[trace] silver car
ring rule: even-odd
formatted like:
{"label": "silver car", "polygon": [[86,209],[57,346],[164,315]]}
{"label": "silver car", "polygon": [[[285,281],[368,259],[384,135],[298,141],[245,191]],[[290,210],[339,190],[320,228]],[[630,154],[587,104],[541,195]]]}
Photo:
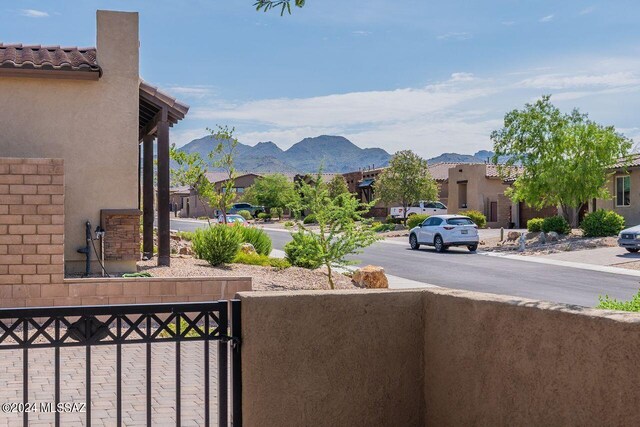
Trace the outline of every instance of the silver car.
{"label": "silver car", "polygon": [[640,225],[636,226],[622,230],[619,235],[618,242],[619,246],[623,247],[628,251],[632,253],[637,253],[640,249]]}

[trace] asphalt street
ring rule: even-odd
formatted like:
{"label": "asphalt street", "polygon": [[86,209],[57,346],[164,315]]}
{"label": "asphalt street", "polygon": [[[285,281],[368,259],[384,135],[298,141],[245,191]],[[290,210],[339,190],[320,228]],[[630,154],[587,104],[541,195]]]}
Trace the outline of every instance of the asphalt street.
{"label": "asphalt street", "polygon": [[[640,282],[638,277],[585,270],[576,268],[543,264],[471,253],[464,249],[452,248],[445,253],[439,254],[431,248],[422,248],[416,252],[410,249],[408,243],[395,240],[379,242],[365,249],[363,253],[353,257],[362,265],[370,264],[383,266],[388,274],[443,287],[490,293],[587,306],[597,305],[599,295],[607,294],[618,299],[629,299],[640,289]],[[282,230],[265,230],[272,238],[273,248],[282,250],[284,246],[290,239],[289,232]],[[192,231],[204,225],[193,221],[172,220],[171,229],[186,231]]]}

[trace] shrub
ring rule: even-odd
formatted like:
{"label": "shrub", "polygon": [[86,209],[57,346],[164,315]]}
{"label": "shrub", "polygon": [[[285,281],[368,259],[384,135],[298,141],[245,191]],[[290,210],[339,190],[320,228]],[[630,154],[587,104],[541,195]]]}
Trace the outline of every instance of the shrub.
{"label": "shrub", "polygon": [[196,218],[199,220],[207,220],[210,218],[207,216],[200,216]]}
{"label": "shrub", "polygon": [[599,302],[597,308],[606,309],[626,311],[635,312],[640,312],[640,291],[637,294],[633,296],[631,300],[627,301],[620,301],[610,298],[607,294],[605,297],[599,296]]}
{"label": "shrub", "polygon": [[191,241],[193,238],[194,233],[193,232],[183,231],[178,231],[177,233],[176,231],[176,236],[182,240]]}
{"label": "shrub", "polygon": [[242,237],[240,233],[240,227],[231,227],[224,225],[218,225],[207,228],[196,230],[193,236],[192,244],[194,252],[198,258],[205,260],[214,266],[232,262],[239,250],[242,241]]}
{"label": "shrub", "polygon": [[395,230],[395,224],[382,224],[378,223],[377,225],[373,225],[372,228],[374,232],[384,232],[391,231]]}
{"label": "shrub", "polygon": [[262,212],[258,214],[258,218],[264,220],[262,221],[267,221],[271,219],[271,215],[267,213]]}
{"label": "shrub", "polygon": [[271,213],[272,217],[276,217],[279,219],[281,219],[283,215],[283,209],[280,207],[275,207],[270,209],[270,215]]}
{"label": "shrub", "polygon": [[565,234],[569,233],[571,229],[566,219],[562,216],[554,216],[552,217],[548,217],[543,220],[542,226],[542,230],[546,233],[553,231],[559,234]]}
{"label": "shrub", "polygon": [[294,226],[295,225],[294,222],[290,221],[286,221],[284,224],[285,227],[289,228]]}
{"label": "shrub", "polygon": [[271,239],[262,229],[253,227],[248,227],[238,226],[239,231],[242,239],[242,243],[249,243],[253,245],[256,250],[258,254],[267,256],[271,253],[272,247],[272,243]]}
{"label": "shrub", "polygon": [[429,215],[425,214],[415,214],[410,216],[409,216],[407,220],[407,226],[411,229],[417,226],[423,222],[423,221],[429,217]]}
{"label": "shrub", "polygon": [[305,217],[303,221],[304,224],[310,224],[315,223],[317,222],[316,217],[316,216],[311,214],[306,216]]}
{"label": "shrub", "polygon": [[469,217],[479,228],[485,228],[487,223],[486,216],[480,212],[476,210],[468,210],[463,213],[464,215]]}
{"label": "shrub", "polygon": [[322,263],[318,255],[321,249],[313,236],[301,230],[292,234],[292,240],[285,245],[284,249],[287,259],[291,265],[305,268],[314,269],[319,267]]}
{"label": "shrub", "polygon": [[292,265],[286,259],[280,258],[274,258],[259,254],[248,254],[241,251],[235,256],[234,263],[250,265],[267,266],[273,267],[279,269],[283,269],[288,268]]}
{"label": "shrub", "polygon": [[241,216],[246,220],[251,220],[252,218],[252,217],[251,213],[247,210],[241,210],[236,213]]}
{"label": "shrub", "polygon": [[541,232],[544,219],[542,218],[533,218],[527,221],[527,230],[530,232]]}
{"label": "shrub", "polygon": [[584,218],[580,226],[585,237],[596,237],[615,236],[625,227],[625,221],[623,217],[613,211],[607,211],[603,209],[599,209],[594,212],[588,213]]}

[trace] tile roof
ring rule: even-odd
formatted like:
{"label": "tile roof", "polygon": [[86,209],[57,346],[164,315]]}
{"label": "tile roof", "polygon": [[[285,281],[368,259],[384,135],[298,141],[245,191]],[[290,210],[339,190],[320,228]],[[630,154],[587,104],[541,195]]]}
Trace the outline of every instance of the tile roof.
{"label": "tile roof", "polygon": [[[503,167],[503,172],[506,172],[507,176],[504,181],[512,181],[516,178],[523,173],[524,169],[523,167],[515,166],[509,167]],[[501,178],[499,171],[498,165],[491,164],[487,164],[486,169],[485,176],[488,178]]]}
{"label": "tile roof", "polygon": [[449,162],[439,162],[441,163],[429,164],[428,168],[431,175],[436,181],[446,181],[448,178],[448,172],[450,168],[455,167],[459,165],[459,163]]}
{"label": "tile roof", "polygon": [[0,43],[0,68],[4,69],[25,70],[40,70],[77,71],[98,73],[101,77],[102,71],[97,62],[96,55],[96,48],[92,47],[88,48],[30,45],[14,44],[4,44]]}
{"label": "tile roof", "polygon": [[612,166],[612,169],[620,169],[626,167],[636,167],[640,166],[640,155],[639,153],[635,153],[626,157],[618,159],[618,162]]}

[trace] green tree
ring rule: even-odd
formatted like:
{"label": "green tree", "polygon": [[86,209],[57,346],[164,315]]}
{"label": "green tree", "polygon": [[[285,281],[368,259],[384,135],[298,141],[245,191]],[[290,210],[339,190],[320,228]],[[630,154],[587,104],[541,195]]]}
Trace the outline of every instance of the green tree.
{"label": "green tree", "polygon": [[514,166],[522,166],[523,170],[506,193],[515,202],[523,201],[536,208],[551,206],[561,206],[563,216],[573,227],[577,226],[579,208],[591,198],[611,198],[605,186],[611,175],[610,168],[629,153],[633,142],[617,131],[613,126],[602,126],[588,119],[588,115],[580,113],[576,108],[570,114],[564,114],[550,102],[550,95],[546,95],[532,104],[528,103],[522,110],[515,109],[505,115],[503,128],[491,133],[495,154],[492,160],[495,164],[503,156],[509,159],[498,168],[502,177],[513,177]]}
{"label": "green tree", "polygon": [[380,199],[387,204],[394,203],[400,203],[403,209],[403,220],[405,226],[406,224],[408,207],[412,204],[424,200],[435,200],[438,196],[438,185],[429,172],[427,161],[422,158],[410,150],[404,150],[396,153],[390,161],[389,165],[378,177],[374,185],[375,192]]}
{"label": "green tree", "polygon": [[330,198],[335,198],[341,194],[350,193],[346,182],[342,175],[335,175],[327,184]]}
{"label": "green tree", "polygon": [[206,129],[211,133],[212,139],[217,142],[215,149],[209,153],[210,164],[215,168],[221,169],[225,173],[226,177],[217,192],[217,197],[214,198],[215,205],[222,213],[224,223],[227,223],[227,212],[236,196],[235,191],[235,181],[237,174],[235,167],[235,160],[236,151],[239,141],[234,136],[235,128],[226,126],[222,126],[218,125],[216,130]]}
{"label": "green tree", "polygon": [[269,174],[257,179],[252,186],[245,191],[244,199],[251,203],[265,206],[266,209],[278,208],[283,209],[295,202],[299,196],[296,191],[294,183],[282,174]]}
{"label": "green tree", "polygon": [[195,196],[204,208],[207,215],[207,219],[209,222],[210,212],[210,207],[216,200],[216,192],[213,184],[207,179],[206,174],[208,168],[207,164],[199,153],[189,153],[177,149],[174,143],[170,149],[170,157],[178,167],[171,168],[171,181],[172,185],[188,186],[193,192]]}
{"label": "green tree", "polygon": [[342,266],[355,263],[345,259],[348,255],[360,253],[362,249],[369,246],[379,239],[371,226],[371,220],[363,217],[372,207],[373,203],[365,204],[361,203],[348,193],[343,193],[334,198],[330,197],[327,185],[319,175],[312,183],[300,182],[299,189],[301,196],[300,201],[290,206],[293,212],[307,211],[310,215],[314,215],[317,223],[315,229],[310,229],[301,221],[297,220],[298,231],[316,243],[307,245],[308,249],[313,250],[311,257],[327,268],[328,281],[331,289],[335,289],[332,273],[334,265]]}
{"label": "green tree", "polygon": [[[291,15],[291,0],[258,0],[253,4],[257,11],[263,10],[265,13],[271,9],[281,7],[280,15],[283,16],[286,10]],[[305,0],[294,0],[294,6],[302,8],[305,4]]]}

